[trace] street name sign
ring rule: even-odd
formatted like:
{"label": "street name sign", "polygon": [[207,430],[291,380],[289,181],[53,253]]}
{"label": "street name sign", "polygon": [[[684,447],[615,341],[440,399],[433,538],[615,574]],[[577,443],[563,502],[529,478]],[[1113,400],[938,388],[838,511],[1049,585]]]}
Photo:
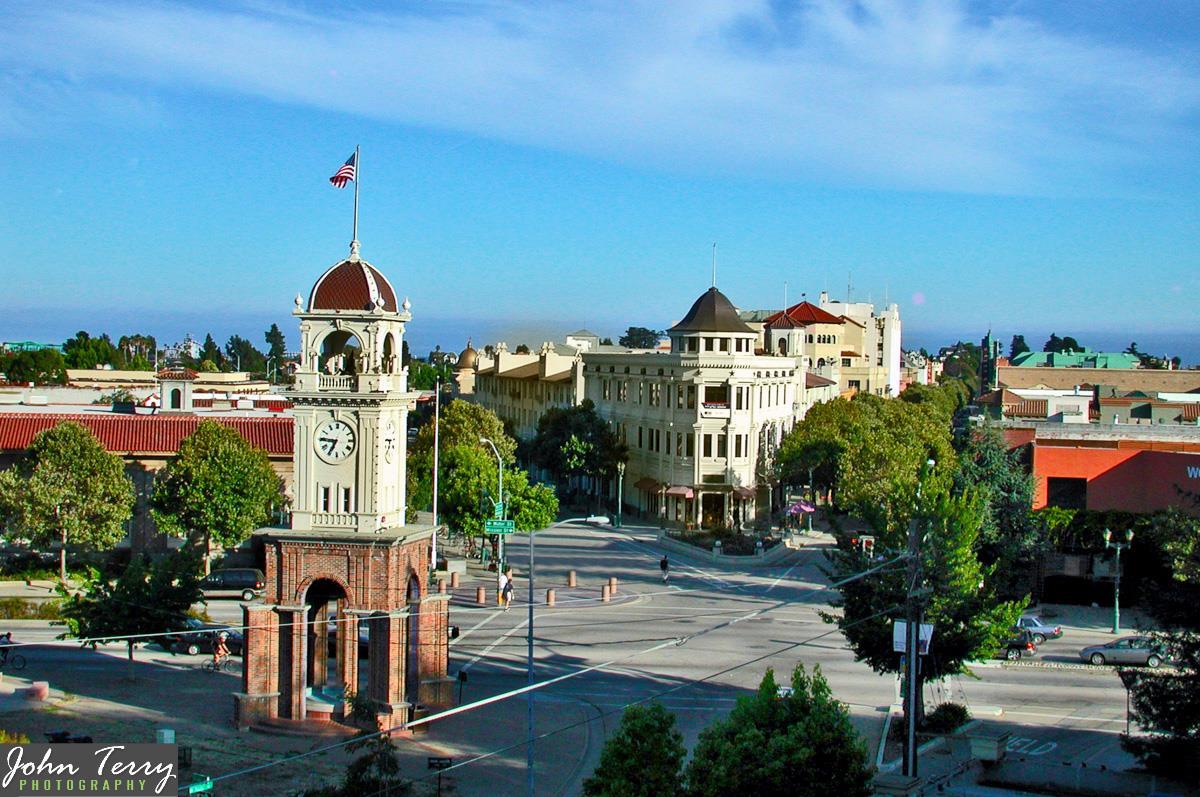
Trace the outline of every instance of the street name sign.
{"label": "street name sign", "polygon": [[515,530],[515,521],[509,520],[485,519],[485,533],[490,534],[512,534]]}

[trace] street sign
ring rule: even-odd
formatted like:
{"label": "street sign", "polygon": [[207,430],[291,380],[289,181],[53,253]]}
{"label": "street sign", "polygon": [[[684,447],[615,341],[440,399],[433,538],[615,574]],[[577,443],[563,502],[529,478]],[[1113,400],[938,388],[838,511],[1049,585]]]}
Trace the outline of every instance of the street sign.
{"label": "street sign", "polygon": [[490,534],[512,534],[515,530],[515,521],[511,520],[503,520],[485,519],[485,533]]}
{"label": "street sign", "polygon": [[505,504],[502,502],[495,502],[494,507],[494,519],[503,519],[505,510]]}
{"label": "street sign", "polygon": [[201,794],[211,794],[213,791],[214,782],[206,776],[198,775],[193,775],[194,782],[188,785],[186,794],[190,795]]}
{"label": "street sign", "polygon": [[[893,652],[905,653],[907,649],[907,622],[902,620],[895,620],[893,626]],[[919,630],[919,640],[918,645],[919,653],[923,655],[927,654],[933,631],[933,624],[921,624]]]}
{"label": "street sign", "polygon": [[429,770],[442,770],[450,768],[452,765],[452,758],[448,757],[427,757],[427,764]]}

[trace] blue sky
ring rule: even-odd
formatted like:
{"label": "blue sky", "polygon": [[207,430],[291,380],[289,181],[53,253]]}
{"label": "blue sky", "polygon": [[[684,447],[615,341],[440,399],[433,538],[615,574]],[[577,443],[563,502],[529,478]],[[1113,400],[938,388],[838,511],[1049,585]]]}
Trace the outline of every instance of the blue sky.
{"label": "blue sky", "polygon": [[666,327],[709,285],[712,242],[719,242],[719,285],[739,307],[768,308],[818,292],[898,302],[913,346],[1020,331],[1039,342],[1052,330],[1105,346],[1136,340],[1200,361],[1196,298],[1200,284],[1200,5],[1192,0],[1033,2],[503,2],[348,4],[260,2],[7,3],[0,17],[0,339],[57,339],[79,328],[177,338],[184,330],[259,338],[272,320],[294,337],[290,300],[347,251],[353,192],[334,190],[326,180],[359,143],[363,149],[360,228],[363,252],[412,301],[414,350],[499,339],[530,343],[583,326],[612,335],[630,324]]}

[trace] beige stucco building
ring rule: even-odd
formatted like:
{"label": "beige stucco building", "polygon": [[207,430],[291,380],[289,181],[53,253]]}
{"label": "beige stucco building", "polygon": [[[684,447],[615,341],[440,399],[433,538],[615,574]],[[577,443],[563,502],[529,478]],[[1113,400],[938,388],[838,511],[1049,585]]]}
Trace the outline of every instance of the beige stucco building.
{"label": "beige stucco building", "polygon": [[583,355],[577,348],[544,343],[538,352],[525,354],[509,352],[505,343],[498,343],[491,354],[476,353],[472,392],[464,396],[490,409],[502,420],[510,424],[517,437],[528,439],[536,435],[538,422],[542,414],[551,407],[571,407],[580,403],[584,395]]}

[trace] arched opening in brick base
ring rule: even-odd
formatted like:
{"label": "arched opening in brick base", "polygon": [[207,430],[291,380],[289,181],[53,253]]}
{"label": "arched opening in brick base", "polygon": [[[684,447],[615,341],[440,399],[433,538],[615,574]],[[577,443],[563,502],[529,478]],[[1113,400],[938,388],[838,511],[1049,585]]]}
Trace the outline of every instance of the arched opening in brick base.
{"label": "arched opening in brick base", "polygon": [[310,583],[300,603],[307,607],[306,684],[315,703],[328,701],[336,706],[345,690],[357,691],[357,684],[345,682],[352,677],[354,668],[347,668],[345,660],[351,654],[347,645],[338,645],[338,640],[343,637],[349,618],[346,612],[348,605],[345,589],[333,579],[319,578]]}
{"label": "arched opening in brick base", "polygon": [[420,682],[421,616],[421,591],[420,584],[416,576],[412,575],[409,580],[407,590],[407,603],[408,613],[405,675],[405,693],[414,704],[418,699]]}

